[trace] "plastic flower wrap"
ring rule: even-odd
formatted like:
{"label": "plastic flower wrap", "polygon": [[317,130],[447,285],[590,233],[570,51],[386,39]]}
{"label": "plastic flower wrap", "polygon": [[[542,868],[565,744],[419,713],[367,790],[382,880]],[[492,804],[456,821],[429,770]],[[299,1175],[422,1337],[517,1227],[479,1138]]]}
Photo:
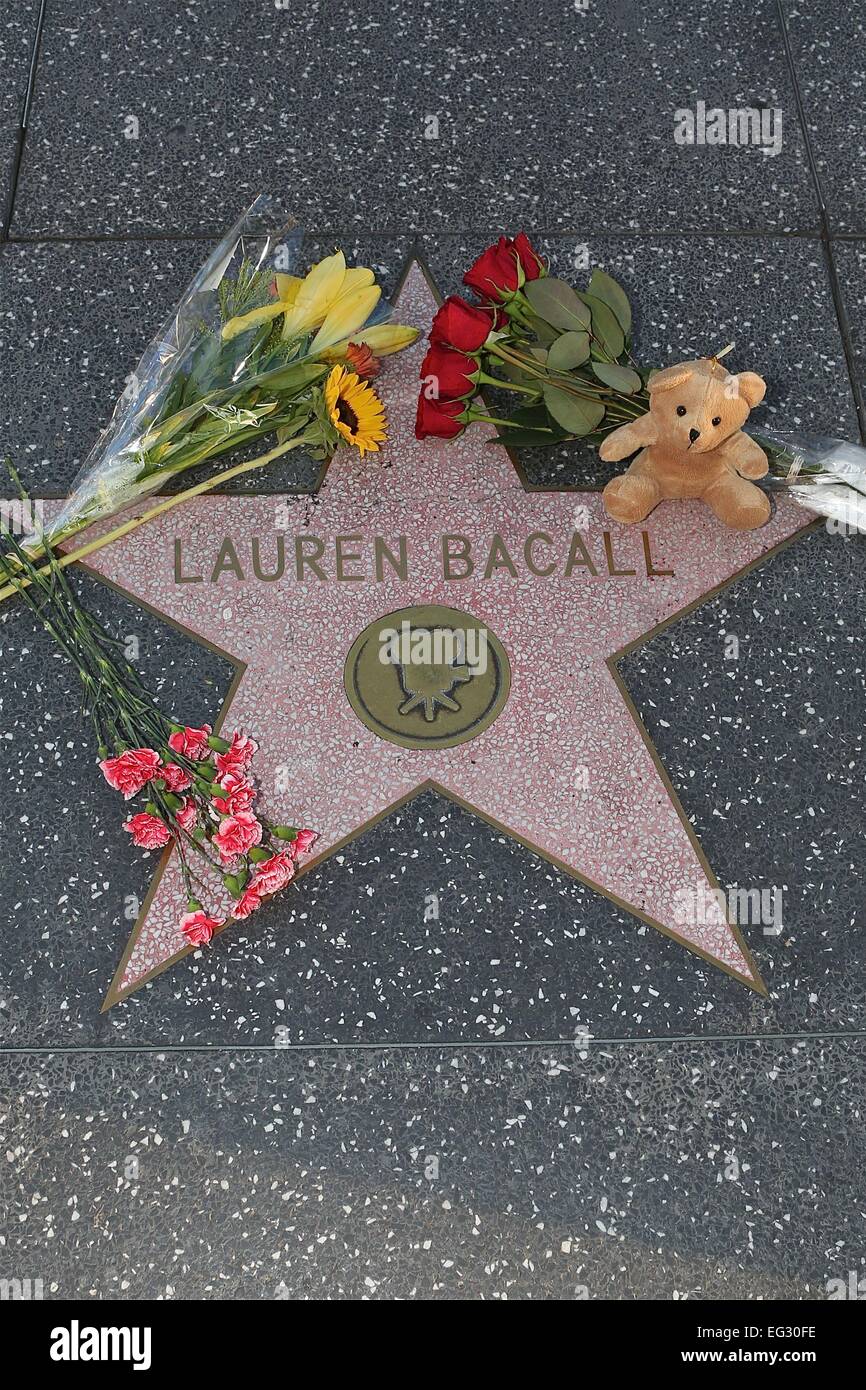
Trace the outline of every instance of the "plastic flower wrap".
{"label": "plastic flower wrap", "polygon": [[763,430],[754,437],[768,455],[771,471],[767,481],[774,490],[783,490],[796,501],[828,519],[828,527],[844,534],[866,533],[866,451],[863,447],[834,438],[810,434],[787,434],[771,430]]}
{"label": "plastic flower wrap", "polygon": [[260,196],[225,235],[190,284],[170,319],[145,351],[114,411],[109,425],[86,459],[68,498],[44,534],[44,542],[53,546],[159,489],[165,489],[178,474],[273,434],[285,448],[301,444],[324,458],[344,439],[362,449],[376,449],[384,436],[382,411],[374,428],[370,398],[363,398],[368,429],[348,433],[340,426],[357,418],[351,406],[328,415],[322,407],[324,382],[336,366],[358,380],[343,384],[343,394],[375,373],[380,357],[410,344],[416,331],[388,324],[390,310],[370,268],[348,266],[340,250],[302,273],[302,232],[295,223],[275,224],[270,199]]}

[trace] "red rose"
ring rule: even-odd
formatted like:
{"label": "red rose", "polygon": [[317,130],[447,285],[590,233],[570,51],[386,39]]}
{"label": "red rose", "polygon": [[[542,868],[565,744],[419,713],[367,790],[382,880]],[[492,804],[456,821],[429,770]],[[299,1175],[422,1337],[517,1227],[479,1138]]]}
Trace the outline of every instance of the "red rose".
{"label": "red rose", "polygon": [[501,299],[517,290],[521,282],[521,269],[525,280],[534,280],[540,276],[542,264],[525,234],[521,233],[513,240],[503,237],[493,246],[486,249],[477,259],[463,277],[463,282],[486,299]]}
{"label": "red rose", "polygon": [[110,786],[122,792],[125,799],[132,797],[149,781],[155,776],[160,766],[159,755],[153,750],[144,748],[128,750],[118,756],[101,761],[99,765]]}
{"label": "red rose", "polygon": [[123,829],[132,834],[134,845],[148,849],[163,848],[171,838],[169,829],[161,818],[145,811],[131,817],[124,824]]}
{"label": "red rose", "polygon": [[456,437],[465,428],[465,422],[457,418],[464,413],[465,405],[463,401],[455,400],[432,401],[422,392],[418,404],[415,429],[416,438],[422,440],[428,437],[436,437],[448,439]]}
{"label": "red rose", "polygon": [[180,928],[186,937],[190,945],[197,947],[208,943],[212,938],[216,930],[223,925],[223,920],[210,916],[201,908],[184,915],[181,920]]}
{"label": "red rose", "polygon": [[449,399],[466,397],[474,394],[478,386],[471,376],[479,371],[479,364],[476,358],[434,343],[427,352],[421,367],[420,376],[425,380],[432,378],[435,383],[436,393],[433,399]]}
{"label": "red rose", "polygon": [[443,343],[464,352],[475,352],[481,347],[494,325],[493,310],[472,306],[458,296],[449,296],[443,303],[433,318],[429,338],[432,343]]}
{"label": "red rose", "polygon": [[476,260],[463,277],[463,282],[485,298],[502,298],[502,292],[514,292],[519,286],[518,256],[512,241],[501,236],[497,244],[486,249]]}
{"label": "red rose", "polygon": [[172,733],[168,740],[169,747],[175,752],[183,755],[192,760],[207,758],[210,751],[207,740],[212,731],[208,723],[199,728],[185,727],[184,730]]}
{"label": "red rose", "polygon": [[514,247],[519,257],[524,273],[525,281],[531,281],[540,277],[545,269],[542,259],[535,251],[525,233],[520,232],[514,241]]}

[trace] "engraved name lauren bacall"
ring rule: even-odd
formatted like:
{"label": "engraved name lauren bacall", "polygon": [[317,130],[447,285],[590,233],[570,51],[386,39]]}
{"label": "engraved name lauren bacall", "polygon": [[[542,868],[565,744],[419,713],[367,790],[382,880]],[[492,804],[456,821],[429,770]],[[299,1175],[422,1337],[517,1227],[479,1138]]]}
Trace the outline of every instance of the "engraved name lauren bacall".
{"label": "engraved name lauren bacall", "polygon": [[[347,534],[324,538],[308,532],[292,536],[277,531],[266,535],[226,536],[192,547],[181,537],[174,538],[174,579],[176,584],[217,583],[226,580],[272,582],[378,582],[395,577],[406,582],[419,577],[429,577],[430,546],[415,566],[406,536]],[[653,554],[649,531],[575,531],[556,534],[537,529],[516,540],[496,533],[484,538],[456,533],[442,533],[432,547],[439,576],[448,582],[464,579],[525,578],[662,579],[676,573]]]}

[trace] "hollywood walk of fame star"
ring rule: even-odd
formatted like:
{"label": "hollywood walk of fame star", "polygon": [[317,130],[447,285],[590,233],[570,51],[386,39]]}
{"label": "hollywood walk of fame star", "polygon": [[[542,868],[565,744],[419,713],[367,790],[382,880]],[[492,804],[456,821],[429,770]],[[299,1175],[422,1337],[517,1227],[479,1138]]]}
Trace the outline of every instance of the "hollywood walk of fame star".
{"label": "hollywood walk of fame star", "polygon": [[[623,528],[605,518],[600,493],[527,490],[510,457],[476,426],[452,444],[413,439],[421,344],[386,364],[381,386],[391,425],[385,451],[364,459],[346,449],[332,460],[316,500],[258,495],[200,497],[96,554],[91,566],[99,575],[235,659],[239,671],[223,711],[225,727],[244,727],[260,742],[255,766],[272,819],[310,825],[320,833],[311,867],[421,789],[433,786],[650,924],[757,990],[764,988],[744,941],[709,894],[695,920],[683,920],[682,893],[715,887],[713,876],[615,667],[617,658],[766,555],[804,525],[804,512],[784,500],[767,526],[751,534],[728,531],[699,502],[661,505],[641,528]],[[370,627],[389,614],[415,614],[416,627],[449,610],[488,630],[503,652],[498,688],[434,672],[412,687],[384,668],[380,679],[395,682],[377,714],[351,695],[347,658]],[[186,902],[180,876],[170,854],[164,859],[105,1002],[108,1008],[189,952],[176,927]],[[436,303],[420,269],[413,265],[400,292],[399,318],[426,329]],[[464,726],[474,701],[480,711],[468,737]],[[421,742],[400,738],[411,720]],[[254,537],[258,574],[249,560]]]}

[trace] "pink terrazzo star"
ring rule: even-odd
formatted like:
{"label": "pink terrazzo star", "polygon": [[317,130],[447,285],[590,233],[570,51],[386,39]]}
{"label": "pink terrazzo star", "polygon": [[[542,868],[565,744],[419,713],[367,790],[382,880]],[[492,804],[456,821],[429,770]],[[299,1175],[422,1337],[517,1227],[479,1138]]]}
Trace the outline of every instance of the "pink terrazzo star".
{"label": "pink terrazzo star", "polygon": [[[317,829],[314,864],[399,801],[431,784],[521,840],[634,914],[758,990],[764,988],[742,939],[714,904],[697,924],[682,923],[679,894],[716,883],[613,666],[614,657],[699,601],[804,526],[805,512],[784,500],[765,529],[745,534],[726,530],[701,503],[663,503],[641,528],[622,528],[604,515],[600,493],[526,491],[510,458],[476,426],[455,443],[416,442],[413,431],[422,343],[387,364],[379,384],[388,409],[391,436],[383,453],[361,460],[353,450],[336,455],[314,507],[308,498],[207,496],[194,500],[96,555],[93,569],[245,665],[225,712],[225,726],[246,728],[260,742],[255,767],[270,816]],[[473,739],[451,748],[410,750],[385,741],[365,727],[350,705],[342,683],[347,652],[366,625],[383,614],[422,603],[464,610],[490,626],[508,653],[512,674],[511,693],[496,721]],[[180,876],[169,859],[135,930],[105,1004],[114,1003],[188,952],[176,929],[185,901]],[[401,292],[397,317],[427,330],[435,304],[419,267],[413,267]],[[473,575],[449,580],[443,576],[442,534],[469,537],[476,565]],[[321,566],[328,577],[296,579],[293,542],[301,534],[323,542]],[[387,565],[377,579],[372,555],[375,535],[392,545],[405,535],[409,567],[405,582]],[[253,576],[251,538],[259,537],[262,573],[274,566],[279,534],[287,555],[285,576],[268,583]],[[339,582],[335,576],[335,539],[361,557],[344,568],[367,577]],[[596,573],[585,564],[564,575],[573,532],[581,532]],[[224,538],[231,539],[245,578],[224,567],[216,583],[211,577]],[[517,573],[504,565],[483,577],[493,535],[499,535]],[[556,565],[547,578],[530,572],[525,561],[527,538],[535,534],[529,553],[537,570]],[[181,540],[181,575],[196,582],[175,582],[175,540]]]}

